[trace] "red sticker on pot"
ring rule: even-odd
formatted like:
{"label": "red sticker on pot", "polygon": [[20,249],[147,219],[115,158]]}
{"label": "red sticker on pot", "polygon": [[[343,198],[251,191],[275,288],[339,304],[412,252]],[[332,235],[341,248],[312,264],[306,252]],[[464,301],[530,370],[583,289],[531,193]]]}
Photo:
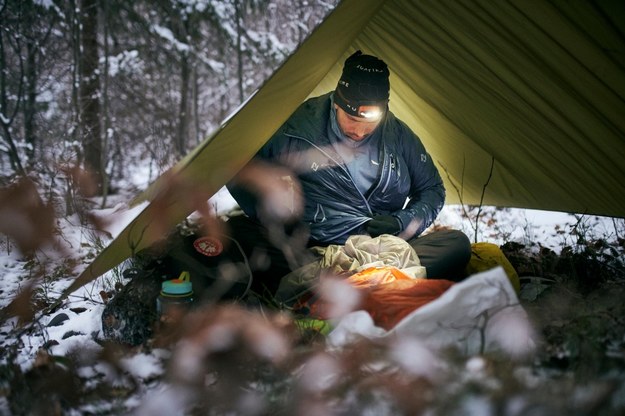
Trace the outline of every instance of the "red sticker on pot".
{"label": "red sticker on pot", "polygon": [[217,239],[213,237],[209,237],[201,237],[195,240],[193,244],[196,250],[203,255],[211,257],[219,255],[223,250],[223,246],[221,242]]}

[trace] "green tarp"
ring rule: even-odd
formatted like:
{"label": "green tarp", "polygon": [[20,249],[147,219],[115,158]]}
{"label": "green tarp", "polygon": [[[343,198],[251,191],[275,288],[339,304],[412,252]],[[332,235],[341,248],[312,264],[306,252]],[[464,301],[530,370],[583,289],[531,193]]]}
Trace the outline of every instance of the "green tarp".
{"label": "green tarp", "polygon": [[447,203],[483,204],[625,217],[625,2],[621,0],[511,0],[344,0],[240,110],[171,170],[178,176],[165,175],[135,201],[149,200],[149,204],[79,277],[66,293],[101,275],[139,250],[154,242],[196,208],[191,201],[206,200],[222,187],[252,156],[305,98],[335,89],[344,59],[358,49],[386,60],[391,70],[390,108],[419,135],[439,167],[447,186]]}

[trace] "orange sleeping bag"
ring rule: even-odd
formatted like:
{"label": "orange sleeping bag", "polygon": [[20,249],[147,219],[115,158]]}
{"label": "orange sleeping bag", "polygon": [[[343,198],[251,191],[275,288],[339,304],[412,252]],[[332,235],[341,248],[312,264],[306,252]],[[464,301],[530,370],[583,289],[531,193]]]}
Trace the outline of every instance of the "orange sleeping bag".
{"label": "orange sleeping bag", "polygon": [[[389,266],[371,267],[348,277],[346,281],[361,292],[361,301],[358,309],[362,309],[368,312],[377,326],[389,330],[411,312],[437,298],[453,285],[452,281],[440,279],[417,279],[410,277],[395,267]],[[327,312],[327,306],[322,299],[311,299],[306,302],[306,306],[311,316],[322,319],[328,319]]]}

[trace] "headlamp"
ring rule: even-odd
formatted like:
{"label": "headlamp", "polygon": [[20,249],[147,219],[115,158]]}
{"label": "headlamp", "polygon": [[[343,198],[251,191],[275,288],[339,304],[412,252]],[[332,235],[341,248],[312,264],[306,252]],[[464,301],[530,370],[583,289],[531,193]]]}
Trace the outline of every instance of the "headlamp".
{"label": "headlamp", "polygon": [[375,121],[380,119],[383,115],[383,111],[377,106],[360,106],[357,112],[359,117],[361,117],[371,121]]}
{"label": "headlamp", "polygon": [[365,118],[369,121],[376,121],[382,118],[384,114],[388,100],[381,102],[375,102],[369,101],[364,103],[360,102],[350,102],[344,98],[341,88],[337,88],[334,95],[334,102],[347,113],[355,117]]}

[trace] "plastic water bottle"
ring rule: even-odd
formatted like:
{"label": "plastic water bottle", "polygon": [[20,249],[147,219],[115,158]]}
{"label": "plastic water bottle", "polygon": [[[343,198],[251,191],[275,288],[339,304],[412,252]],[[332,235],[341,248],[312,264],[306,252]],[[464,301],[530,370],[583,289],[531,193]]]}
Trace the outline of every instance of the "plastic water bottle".
{"label": "plastic water bottle", "polygon": [[157,299],[157,312],[160,324],[165,325],[176,322],[181,318],[194,301],[192,285],[190,278],[189,272],[183,271],[178,278],[162,282],[161,291]]}

